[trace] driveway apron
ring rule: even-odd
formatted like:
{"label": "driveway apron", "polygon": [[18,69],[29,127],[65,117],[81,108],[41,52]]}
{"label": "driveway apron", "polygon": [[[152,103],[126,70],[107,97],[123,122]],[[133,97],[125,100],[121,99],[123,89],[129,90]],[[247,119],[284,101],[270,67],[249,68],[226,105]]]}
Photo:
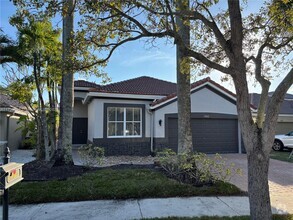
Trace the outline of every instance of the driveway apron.
{"label": "driveway apron", "polygon": [[[272,208],[278,210],[278,212],[290,213],[293,214],[293,163],[285,162],[272,159],[270,160],[269,175],[269,185]],[[247,170],[247,159],[245,154],[224,154],[223,157],[227,159],[227,164],[234,163],[236,168],[240,168],[244,171],[242,176],[236,175],[231,178],[230,182],[238,187],[244,191],[248,191]]]}

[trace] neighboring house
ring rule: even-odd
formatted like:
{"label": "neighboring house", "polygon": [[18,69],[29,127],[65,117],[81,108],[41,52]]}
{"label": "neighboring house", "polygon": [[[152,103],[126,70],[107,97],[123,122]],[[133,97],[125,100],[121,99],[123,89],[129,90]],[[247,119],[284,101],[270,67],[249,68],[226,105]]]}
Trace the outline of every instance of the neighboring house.
{"label": "neighboring house", "polygon": [[[286,94],[285,98],[282,104],[281,105],[279,114],[278,121],[276,129],[276,134],[286,134],[291,131],[293,131],[293,95],[291,94]],[[258,107],[260,99],[260,94],[255,93],[251,93],[250,96],[251,104],[257,107]],[[270,92],[269,95],[270,98],[274,92]],[[257,113],[253,114],[256,118],[256,114]]]}
{"label": "neighboring house", "polygon": [[23,115],[27,115],[28,113],[24,105],[23,105],[16,100],[11,99],[8,95],[2,94],[0,94],[0,143],[2,143],[1,152],[2,155],[3,145],[4,143],[8,143],[8,148],[9,146],[10,150],[15,150],[19,148],[21,143],[22,139],[21,131],[16,131],[17,127],[18,127],[17,123],[20,116]]}
{"label": "neighboring house", "polygon": [[[104,147],[106,155],[149,155],[151,151],[159,150],[166,147],[177,151],[177,143],[178,137],[176,84],[169,82],[149,77],[141,77],[103,86],[81,80],[75,81],[75,98],[73,118],[73,144],[78,144],[93,143],[98,146]],[[209,153],[236,153],[242,151],[242,146],[236,107],[236,98],[234,94],[209,78],[206,78],[191,85],[191,120],[194,150]]]}

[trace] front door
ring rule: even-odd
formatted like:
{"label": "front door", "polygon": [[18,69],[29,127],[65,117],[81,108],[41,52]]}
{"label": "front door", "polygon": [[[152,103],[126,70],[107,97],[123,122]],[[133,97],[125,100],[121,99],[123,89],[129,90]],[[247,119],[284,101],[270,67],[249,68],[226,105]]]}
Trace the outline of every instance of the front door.
{"label": "front door", "polygon": [[73,118],[73,122],[72,137],[72,144],[85,144],[87,143],[88,129],[88,118]]}

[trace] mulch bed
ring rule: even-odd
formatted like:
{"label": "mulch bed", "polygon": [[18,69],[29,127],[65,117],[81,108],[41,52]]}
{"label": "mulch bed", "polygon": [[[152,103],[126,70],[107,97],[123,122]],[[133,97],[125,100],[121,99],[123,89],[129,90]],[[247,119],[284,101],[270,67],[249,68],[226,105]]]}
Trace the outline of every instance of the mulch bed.
{"label": "mulch bed", "polygon": [[23,170],[24,181],[37,181],[60,180],[65,180],[70,177],[79,176],[89,172],[92,172],[103,169],[140,169],[155,169],[155,165],[141,165],[123,164],[106,167],[89,167],[77,165],[69,165],[57,166],[53,166],[53,163],[49,163],[44,161],[39,160],[35,160],[25,164],[24,163]]}

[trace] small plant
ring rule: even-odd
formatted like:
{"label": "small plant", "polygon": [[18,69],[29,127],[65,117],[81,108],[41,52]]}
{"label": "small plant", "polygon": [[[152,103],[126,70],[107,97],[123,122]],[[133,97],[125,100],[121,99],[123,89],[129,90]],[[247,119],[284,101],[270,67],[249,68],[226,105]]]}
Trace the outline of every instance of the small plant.
{"label": "small plant", "polygon": [[34,136],[28,136],[30,137],[25,137],[24,141],[23,139],[21,143],[21,148],[24,149],[34,149],[36,146],[36,137]]}
{"label": "small plant", "polygon": [[167,172],[169,176],[174,178],[183,183],[187,183],[198,186],[201,185],[213,184],[217,181],[221,181],[225,182],[229,180],[233,175],[237,174],[241,174],[241,169],[236,169],[234,164],[227,165],[226,160],[217,154],[213,157],[209,157],[203,153],[187,153],[177,154],[173,151],[169,149],[166,149],[162,152],[158,152],[158,158],[160,166]]}
{"label": "small plant", "polygon": [[88,145],[82,145],[78,150],[78,152],[82,161],[85,166],[89,167],[102,164],[102,159],[104,156],[104,148],[98,147],[91,144],[86,144]]}

